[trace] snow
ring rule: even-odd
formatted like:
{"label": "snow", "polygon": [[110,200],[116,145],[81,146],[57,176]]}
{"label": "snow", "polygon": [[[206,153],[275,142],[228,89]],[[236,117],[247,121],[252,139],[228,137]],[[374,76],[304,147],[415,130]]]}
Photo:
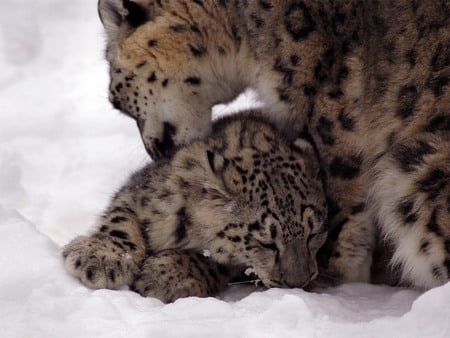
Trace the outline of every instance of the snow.
{"label": "snow", "polygon": [[[60,254],[61,246],[77,235],[86,233],[108,202],[110,195],[121,185],[128,174],[148,161],[134,123],[112,109],[107,101],[107,68],[103,58],[104,39],[93,0],[64,1],[58,0],[3,0],[0,15],[0,215],[0,336],[6,337],[272,337],[450,337],[450,284],[426,292],[381,286],[358,284],[348,284],[319,293],[309,293],[296,289],[287,290],[277,289],[264,290],[253,285],[235,285],[217,298],[188,298],[166,305],[155,299],[143,298],[129,290],[89,290],[65,273]],[[237,105],[242,106],[255,99],[248,93]],[[217,112],[222,113],[226,107],[219,106]]]}

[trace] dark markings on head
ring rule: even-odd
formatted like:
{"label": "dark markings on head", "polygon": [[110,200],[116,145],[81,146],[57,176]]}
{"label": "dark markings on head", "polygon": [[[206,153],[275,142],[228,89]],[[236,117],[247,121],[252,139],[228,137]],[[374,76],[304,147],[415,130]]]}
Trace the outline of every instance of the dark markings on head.
{"label": "dark markings on head", "polygon": [[117,224],[115,223],[120,223],[126,221],[128,221],[128,218],[121,216],[117,216],[113,217],[110,221],[112,223]]}
{"label": "dark markings on head", "polygon": [[129,235],[125,232],[118,230],[114,230],[109,233],[109,234],[114,237],[120,238],[121,239],[125,239],[125,240],[129,238]]}
{"label": "dark markings on head", "polygon": [[437,209],[436,207],[433,211],[427,224],[427,228],[432,232],[438,236],[443,237],[443,234],[437,221]]}
{"label": "dark markings on head", "polygon": [[187,227],[191,226],[191,222],[190,218],[186,212],[186,209],[187,208],[183,207],[178,210],[177,214],[178,220],[177,226],[175,232],[176,238],[176,242],[178,243],[182,241],[187,235]]}

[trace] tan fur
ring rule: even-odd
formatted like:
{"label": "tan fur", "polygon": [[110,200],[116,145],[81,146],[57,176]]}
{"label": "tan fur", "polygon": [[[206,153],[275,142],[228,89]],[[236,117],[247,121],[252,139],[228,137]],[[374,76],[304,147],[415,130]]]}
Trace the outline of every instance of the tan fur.
{"label": "tan fur", "polygon": [[[67,271],[88,286],[96,288],[116,288],[128,284],[143,295],[157,297],[166,302],[189,295],[201,296],[212,295],[220,291],[235,274],[251,267],[265,286],[293,287],[306,285],[317,276],[318,269],[315,257],[326,236],[326,204],[318,161],[311,145],[307,141],[299,139],[292,146],[257,114],[228,117],[213,124],[212,135],[179,150],[173,160],[151,164],[134,174],[114,198],[91,237],[79,237],[65,247],[63,254]],[[201,255],[208,252],[207,258]]]}
{"label": "tan fur", "polygon": [[[428,288],[446,282],[450,275],[450,183],[450,127],[450,3],[446,0],[359,1],[355,0],[203,1],[170,0],[141,2],[141,12],[151,11],[147,19],[132,28],[125,17],[114,29],[105,24],[109,40],[107,53],[111,68],[111,101],[121,110],[137,120],[146,149],[155,158],[167,156],[173,148],[205,136],[210,132],[210,114],[212,103],[228,101],[245,87],[252,86],[265,104],[264,112],[290,140],[302,133],[309,135],[317,148],[324,173],[329,206],[330,237],[319,258],[324,269],[323,278],[335,281],[369,281],[372,253],[379,237],[393,245],[392,266],[405,284]],[[119,0],[100,0],[100,8],[109,2],[121,7]],[[111,12],[100,9],[104,17],[114,17]],[[153,71],[158,80],[147,81]],[[115,90],[121,82],[124,89]],[[145,61],[145,66],[135,67]]]}

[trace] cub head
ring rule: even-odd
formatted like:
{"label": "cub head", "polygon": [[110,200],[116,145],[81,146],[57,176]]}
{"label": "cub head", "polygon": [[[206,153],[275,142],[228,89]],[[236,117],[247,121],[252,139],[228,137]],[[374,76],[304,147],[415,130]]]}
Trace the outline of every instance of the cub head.
{"label": "cub head", "polygon": [[[199,141],[180,151],[175,158],[175,166],[182,169],[181,174],[189,185],[190,192],[196,186],[198,199],[192,198],[190,208],[196,223],[201,225],[201,236],[206,236],[202,242],[211,244],[203,249],[209,249],[212,258],[222,263],[232,263],[239,266],[251,267],[267,287],[304,287],[317,276],[317,251],[323,244],[327,235],[326,217],[327,209],[318,161],[311,145],[302,139],[296,140],[294,144],[290,144],[270,125],[252,117],[245,118],[241,115],[230,117],[213,125],[213,133],[204,143]],[[196,173],[192,170],[186,173],[189,163],[194,163],[194,155],[202,164]]]}
{"label": "cub head", "polygon": [[[146,0],[98,0],[98,11],[107,36],[106,58],[110,66],[109,98],[114,107],[136,120],[145,148],[152,158],[171,157],[178,147],[210,134],[211,124],[211,108],[215,103],[231,100],[244,88],[239,86],[229,86],[225,83],[236,81],[226,79],[234,76],[236,64],[232,59],[235,47],[229,35],[217,33],[224,25],[219,25],[217,20],[224,20],[214,8],[214,1],[191,1],[187,2]],[[204,33],[203,27],[207,27],[208,34]]]}

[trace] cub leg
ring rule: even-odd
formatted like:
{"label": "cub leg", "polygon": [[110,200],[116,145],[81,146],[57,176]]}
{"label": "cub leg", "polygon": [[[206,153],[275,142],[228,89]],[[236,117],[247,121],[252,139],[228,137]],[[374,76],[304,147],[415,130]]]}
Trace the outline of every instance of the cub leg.
{"label": "cub leg", "polygon": [[139,293],[143,296],[157,298],[166,303],[174,301],[179,298],[191,296],[203,297],[212,296],[226,288],[231,277],[230,269],[226,266],[217,263],[199,253],[191,251],[173,250],[164,250],[146,258],[139,273],[136,278],[132,286],[133,290]]}
{"label": "cub leg", "polygon": [[144,259],[146,250],[136,213],[116,198],[109,209],[101,219],[101,226],[91,237],[81,236],[76,238],[63,248],[63,254],[65,266],[70,274],[80,279],[82,283],[91,288],[108,288],[112,289],[131,284],[135,276],[139,271],[139,267]]}

